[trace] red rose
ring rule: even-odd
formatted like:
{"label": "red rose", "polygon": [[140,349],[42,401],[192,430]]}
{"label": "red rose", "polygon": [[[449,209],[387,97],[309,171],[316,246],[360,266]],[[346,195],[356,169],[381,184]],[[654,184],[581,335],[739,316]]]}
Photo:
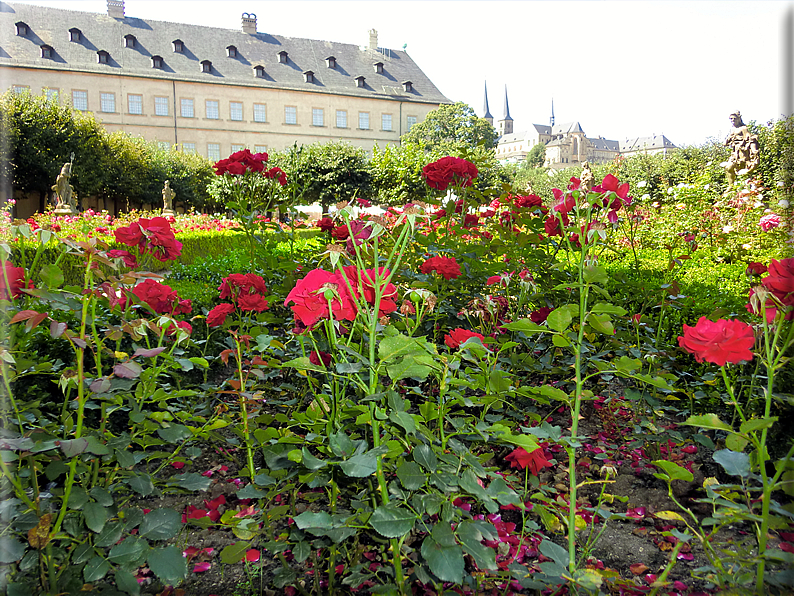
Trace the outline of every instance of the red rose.
{"label": "red rose", "polygon": [[323,217],[317,221],[316,225],[321,231],[325,232],[329,232],[334,229],[334,224],[333,220],[329,217]]}
{"label": "red rose", "polygon": [[286,174],[281,168],[275,167],[264,172],[263,176],[270,179],[276,179],[281,187],[286,186],[287,182]]}
{"label": "red rose", "polygon": [[420,268],[421,273],[429,274],[434,271],[440,275],[446,280],[454,279],[461,275],[461,270],[459,265],[455,259],[451,257],[445,257],[437,256],[429,259],[424,262]]}
{"label": "red rose", "polygon": [[180,301],[176,291],[164,284],[151,279],[147,279],[138,284],[132,289],[132,293],[142,302],[146,304],[156,312],[160,314],[188,314],[191,309],[191,300],[186,300]]}
{"label": "red rose", "polygon": [[[334,319],[354,321],[357,313],[356,307],[343,278],[338,273],[330,273],[320,269],[316,269],[309,272],[305,277],[298,281],[285,300],[285,306],[292,302],[291,307],[296,318],[308,328],[321,319],[331,316],[329,312],[329,301]],[[325,295],[326,290],[332,294],[330,301]]]}
{"label": "red rose", "polygon": [[[361,296],[369,305],[374,306],[375,302],[375,286],[376,274],[374,269],[367,269],[363,271],[359,271],[356,266],[352,266],[343,267],[344,277],[349,280],[355,296]],[[381,286],[381,300],[379,306],[378,317],[383,317],[397,310],[397,306],[394,299],[397,295],[397,289],[395,285],[390,282]],[[388,269],[380,268],[379,271],[382,284],[385,279],[390,279],[391,273]]]}
{"label": "red rose", "polygon": [[141,218],[130,226],[118,228],[114,232],[117,241],[130,246],[137,246],[141,253],[152,253],[154,257],[161,261],[174,260],[181,255],[182,243],[176,240],[174,233],[168,220],[162,217],[156,217],[151,219]]}
{"label": "red rose", "polygon": [[346,225],[342,225],[333,229],[331,234],[334,239],[339,240],[346,240],[349,236],[349,231]]}
{"label": "red rose", "polygon": [[[227,158],[219,161],[213,166],[219,176],[228,172],[233,175],[241,175],[248,171],[257,172],[264,172],[264,165],[268,159],[267,153],[261,153],[251,154],[250,149],[246,149],[234,153]],[[278,175],[270,175],[271,179]]]}
{"label": "red rose", "polygon": [[445,344],[452,349],[455,349],[472,337],[479,338],[484,344],[484,336],[481,334],[460,328],[452,330],[445,337]]}
{"label": "red rose", "polygon": [[268,308],[268,302],[259,294],[247,294],[238,296],[237,304],[242,311],[251,311],[262,312]]}
{"label": "red rose", "polygon": [[332,359],[331,354],[323,351],[318,352],[316,351],[312,351],[309,356],[310,362],[316,366],[327,366],[331,363]]}
{"label": "red rose", "polygon": [[372,235],[373,228],[360,220],[356,220],[351,222],[350,223],[350,232],[352,233],[352,237],[347,237],[346,249],[350,255],[355,255],[355,250],[353,244],[354,241],[356,246],[361,246],[364,240],[368,239]]}
{"label": "red rose", "polygon": [[693,328],[684,324],[684,335],[678,337],[679,346],[694,355],[698,362],[708,361],[723,367],[727,362],[735,364],[744,361],[750,361],[753,357],[751,350],[755,343],[755,339],[752,327],[738,320],[727,320],[721,319],[715,322],[710,321],[705,317],[701,317]]}
{"label": "red rose", "polygon": [[137,268],[137,261],[136,257],[127,251],[117,249],[113,249],[107,253],[110,258],[122,258],[125,266],[132,268]]}
{"label": "red rose", "polygon": [[768,271],[767,266],[761,263],[757,262],[749,262],[745,274],[749,276],[754,275],[762,275]]}
{"label": "red rose", "polygon": [[551,313],[553,309],[548,307],[542,307],[530,313],[530,320],[535,323],[540,324],[547,320],[549,314]]}
{"label": "red rose", "polygon": [[450,184],[464,188],[470,186],[478,175],[478,169],[474,164],[464,159],[449,156],[440,159],[427,165],[423,168],[423,176],[430,187],[439,190],[447,190]]}
{"label": "red rose", "polygon": [[542,200],[539,196],[532,194],[534,195],[523,196],[519,196],[515,197],[514,203],[516,207],[522,208],[526,208],[537,207],[542,205]]}
{"label": "red rose", "polygon": [[23,267],[15,267],[8,261],[3,261],[3,267],[0,271],[0,299],[9,300],[11,297],[16,298],[21,297],[23,288],[33,288],[32,282],[28,282],[27,287],[25,284],[25,276]]}
{"label": "red rose", "polygon": [[762,279],[763,285],[783,301],[787,294],[794,293],[794,257],[780,260],[772,259],[768,268],[768,275]]}
{"label": "red rose", "polygon": [[228,315],[234,312],[235,308],[234,305],[227,303],[222,303],[210,310],[207,316],[207,324],[211,327],[216,327],[222,325],[225,321]]}
{"label": "red rose", "polygon": [[527,452],[524,448],[518,447],[505,457],[505,460],[511,462],[511,467],[522,469],[528,467],[533,475],[537,476],[544,467],[551,467],[552,465],[546,458],[543,449],[539,447],[531,452]]}
{"label": "red rose", "polygon": [[220,292],[220,299],[229,299],[233,300],[238,299],[243,296],[254,294],[264,294],[267,290],[263,278],[255,274],[250,273],[246,274],[232,274],[222,280],[222,284],[217,288]]}

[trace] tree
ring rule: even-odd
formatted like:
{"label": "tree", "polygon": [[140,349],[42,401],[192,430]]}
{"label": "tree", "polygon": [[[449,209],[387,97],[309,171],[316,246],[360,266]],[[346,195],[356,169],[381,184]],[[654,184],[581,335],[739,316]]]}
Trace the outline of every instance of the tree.
{"label": "tree", "polygon": [[462,102],[457,102],[453,104],[443,105],[428,114],[424,121],[416,124],[405,134],[401,138],[401,142],[417,144],[427,151],[437,150],[447,155],[453,155],[464,148],[474,147],[482,144],[487,150],[495,147],[498,135],[493,125],[483,118],[478,117],[470,106]]}
{"label": "tree", "polygon": [[546,146],[542,143],[538,143],[529,151],[526,157],[526,162],[529,167],[537,168],[542,167],[545,161],[545,152]]}
{"label": "tree", "polygon": [[429,188],[422,178],[422,170],[429,161],[433,161],[419,145],[409,143],[399,147],[389,146],[382,150],[375,146],[370,164],[372,176],[374,195],[379,205],[400,206],[410,201],[423,200],[426,196]]}

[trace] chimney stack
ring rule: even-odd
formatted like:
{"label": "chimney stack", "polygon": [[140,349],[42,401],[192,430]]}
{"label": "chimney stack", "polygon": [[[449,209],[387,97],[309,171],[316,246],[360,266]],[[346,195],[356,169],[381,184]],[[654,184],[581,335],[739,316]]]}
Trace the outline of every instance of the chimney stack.
{"label": "chimney stack", "polygon": [[107,12],[109,17],[116,18],[125,18],[124,0],[107,0]]}
{"label": "chimney stack", "polygon": [[370,29],[369,32],[369,43],[368,48],[371,50],[377,50],[378,46],[378,34],[376,29]]}
{"label": "chimney stack", "polygon": [[255,35],[257,32],[257,19],[256,14],[250,13],[242,13],[242,29],[243,33]]}

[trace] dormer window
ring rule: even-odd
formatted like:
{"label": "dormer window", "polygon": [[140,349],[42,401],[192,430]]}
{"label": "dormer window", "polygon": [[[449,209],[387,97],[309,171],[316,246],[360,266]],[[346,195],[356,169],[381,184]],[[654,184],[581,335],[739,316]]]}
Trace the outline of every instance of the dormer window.
{"label": "dormer window", "polygon": [[255,77],[260,78],[264,78],[265,74],[265,70],[264,66],[260,65],[255,65],[254,70]]}
{"label": "dormer window", "polygon": [[50,59],[52,58],[53,54],[53,48],[50,46],[45,44],[40,46],[41,54],[41,58]]}
{"label": "dormer window", "polygon": [[184,44],[182,40],[177,39],[172,42],[173,46],[173,51],[176,53],[183,53],[184,51]]}
{"label": "dormer window", "polygon": [[325,59],[327,67],[332,69],[336,69],[336,59],[334,56],[330,56]]}
{"label": "dormer window", "polygon": [[304,82],[309,83],[314,83],[315,79],[313,71],[308,70],[308,71],[303,72],[304,78]]}
{"label": "dormer window", "polygon": [[232,45],[228,46],[227,47],[227,56],[231,58],[237,58],[238,56],[238,52],[236,47]]}
{"label": "dormer window", "polygon": [[72,42],[80,42],[82,38],[82,34],[80,30],[77,28],[72,28],[70,29],[69,30],[69,40]]}
{"label": "dormer window", "polygon": [[408,93],[413,92],[413,88],[412,83],[411,81],[405,81],[402,83],[404,92]]}
{"label": "dormer window", "polygon": [[278,53],[279,61],[279,63],[283,64],[287,64],[288,60],[288,52],[287,52],[283,50]]}
{"label": "dormer window", "polygon": [[97,53],[97,59],[99,64],[108,64],[110,60],[110,55],[107,51],[103,50],[99,50]]}
{"label": "dormer window", "polygon": [[202,72],[205,73],[211,73],[212,71],[212,65],[211,61],[207,60],[205,60],[201,62]]}
{"label": "dormer window", "polygon": [[163,58],[160,56],[156,55],[151,57],[152,64],[152,68],[161,69],[163,68]]}
{"label": "dormer window", "polygon": [[356,87],[360,88],[364,88],[365,86],[365,77],[363,76],[359,76],[355,78],[356,82]]}
{"label": "dormer window", "polygon": [[15,24],[16,30],[16,35],[19,36],[27,36],[29,32],[29,28],[28,25],[23,22],[18,22]]}
{"label": "dormer window", "polygon": [[383,74],[383,66],[384,66],[382,62],[378,62],[373,65],[373,66],[377,74]]}
{"label": "dormer window", "polygon": [[129,48],[134,48],[136,45],[136,38],[133,34],[128,34],[124,36],[124,47]]}

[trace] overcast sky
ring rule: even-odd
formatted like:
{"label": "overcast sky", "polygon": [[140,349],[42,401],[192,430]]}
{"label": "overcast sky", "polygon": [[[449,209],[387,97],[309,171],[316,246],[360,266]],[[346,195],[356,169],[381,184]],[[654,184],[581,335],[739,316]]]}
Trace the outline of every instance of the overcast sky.
{"label": "overcast sky", "polygon": [[[378,30],[380,47],[406,49],[418,65],[451,101],[465,101],[482,116],[484,82],[488,84],[490,109],[497,121],[503,114],[505,84],[516,132],[526,129],[531,123],[548,124],[553,100],[556,123],[578,121],[587,135],[619,140],[662,133],[677,145],[701,144],[711,137],[724,138],[730,129],[729,114],[739,108],[746,121],[764,122],[781,116],[785,110],[783,94],[791,74],[784,73],[784,18],[794,7],[792,2],[734,1],[641,2],[405,1],[350,1],[126,0],[126,16],[238,29],[242,12],[257,13],[259,32],[366,45],[370,28]],[[28,3],[91,12],[106,12],[106,0],[24,0]]]}

